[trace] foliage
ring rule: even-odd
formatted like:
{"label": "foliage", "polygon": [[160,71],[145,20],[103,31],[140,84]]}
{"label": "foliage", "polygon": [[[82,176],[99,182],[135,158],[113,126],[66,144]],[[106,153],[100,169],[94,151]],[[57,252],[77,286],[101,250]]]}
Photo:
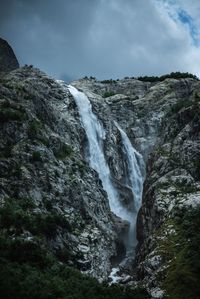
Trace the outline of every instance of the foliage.
{"label": "foliage", "polygon": [[10,108],[5,108],[0,110],[0,122],[2,123],[10,121],[23,121],[25,118],[25,114],[23,110],[20,110],[22,111],[16,109]]}
{"label": "foliage", "polygon": [[187,73],[177,72],[172,72],[172,73],[160,76],[161,77],[155,76],[141,76],[137,78],[138,80],[146,82],[159,82],[164,81],[164,80],[169,78],[171,79],[175,79],[192,78],[198,80],[199,80],[198,77],[190,73],[186,72]]}
{"label": "foliage", "polygon": [[174,114],[179,112],[182,108],[186,108],[191,106],[193,103],[192,101],[188,100],[182,100],[178,102],[175,105],[171,106],[169,112],[168,110],[167,116],[170,116]]}
{"label": "foliage", "polygon": [[99,81],[102,83],[107,84],[111,84],[116,83],[116,80],[110,79],[105,80]]}
{"label": "foliage", "polygon": [[27,132],[28,133],[28,137],[33,140],[34,139],[36,139],[41,142],[46,146],[48,147],[49,146],[49,142],[47,138],[44,135],[44,126],[42,122],[38,120],[35,119],[31,121],[30,120]]}
{"label": "foliage", "polygon": [[59,228],[63,228],[67,230],[67,231],[71,231],[71,226],[67,220],[64,216],[53,211],[42,214],[34,210],[35,206],[33,202],[29,199],[7,199],[5,204],[0,208],[0,229],[6,228],[7,229],[12,229],[17,235],[21,234],[25,230],[30,232],[34,235],[43,235],[49,237],[54,237],[56,233]]}
{"label": "foliage", "polygon": [[60,148],[55,153],[55,155],[58,159],[63,160],[68,157],[71,157],[72,153],[73,155],[73,150],[71,146],[67,144],[63,143],[64,144],[61,144]]}
{"label": "foliage", "polygon": [[170,299],[198,299],[200,292],[200,252],[199,248],[200,244],[200,206],[189,210],[185,208],[180,211],[175,215],[174,221],[174,225],[176,228],[176,234],[171,234],[168,238],[163,245],[168,253],[170,261],[169,266],[166,273],[166,278],[164,284]]}
{"label": "foliage", "polygon": [[12,147],[11,143],[8,142],[7,144],[3,146],[0,150],[0,159],[3,158],[10,158],[12,155]]}
{"label": "foliage", "polygon": [[36,151],[35,150],[32,154],[31,160],[34,162],[37,162],[42,161],[41,154],[40,152]]}
{"label": "foliage", "polygon": [[42,128],[43,127],[41,122],[37,120],[32,120],[29,124],[28,131],[28,135],[30,138],[34,137],[39,133]]}
{"label": "foliage", "polygon": [[117,286],[109,286],[105,284],[100,284],[94,279],[83,275],[79,272],[63,265],[55,264],[49,268],[43,269],[27,264],[12,263],[3,261],[0,270],[0,278],[1,282],[0,287],[1,298],[4,299],[58,299],[83,299],[87,298],[96,299],[136,299],[148,298],[146,292],[141,289],[132,290],[128,288],[124,288]]}
{"label": "foliage", "polygon": [[108,91],[104,93],[103,96],[105,98],[115,95],[116,94],[112,91]]}
{"label": "foliage", "polygon": [[[71,229],[65,217],[52,211],[45,214],[38,214],[35,203],[30,199],[8,199],[0,209],[0,293],[2,299],[83,299],[87,298],[100,299],[110,299],[114,298],[123,299],[142,299],[149,298],[145,291],[139,288],[132,290],[129,288],[125,288],[118,286],[109,286],[105,283],[101,284],[95,279],[82,274],[77,270],[71,268],[62,263],[67,262],[71,256],[70,250],[66,247],[59,250],[54,254],[49,247],[47,242],[45,242],[45,236],[53,237],[55,231],[61,227],[69,232]],[[28,230],[32,234],[31,237],[27,237]]]}

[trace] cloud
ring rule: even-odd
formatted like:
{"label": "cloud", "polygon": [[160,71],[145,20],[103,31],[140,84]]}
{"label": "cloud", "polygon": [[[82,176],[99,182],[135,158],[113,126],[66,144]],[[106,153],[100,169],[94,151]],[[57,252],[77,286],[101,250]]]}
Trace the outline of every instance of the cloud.
{"label": "cloud", "polygon": [[87,75],[95,76],[100,79],[107,78],[120,78],[125,76],[150,75],[158,75],[178,70],[191,72],[199,75],[200,65],[198,57],[200,53],[199,44],[199,25],[200,7],[199,0],[184,0],[88,0],[42,0],[8,0],[4,0],[0,12],[0,35],[9,41],[13,47],[21,63],[33,64],[55,77],[60,78],[74,79]]}
{"label": "cloud", "polygon": [[[154,0],[157,5],[160,6],[160,9],[164,9],[168,12],[169,18],[170,16],[173,20],[173,21],[177,23],[177,26],[184,26],[187,31],[189,32],[191,40],[195,46],[199,47],[200,45],[200,34],[199,27],[200,3],[195,0],[194,0],[192,5],[190,1],[190,6],[188,6],[188,0],[158,0]],[[198,14],[195,13],[198,12]]]}

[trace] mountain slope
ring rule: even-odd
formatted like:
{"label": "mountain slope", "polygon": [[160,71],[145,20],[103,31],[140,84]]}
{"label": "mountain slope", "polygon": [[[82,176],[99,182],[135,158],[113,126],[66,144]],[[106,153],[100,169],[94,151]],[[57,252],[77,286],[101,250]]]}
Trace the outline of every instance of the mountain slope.
{"label": "mountain slope", "polygon": [[[113,214],[110,210],[108,199],[97,173],[90,168],[87,160],[88,140],[82,125],[76,104],[66,85],[51,78],[29,65],[11,72],[1,73],[0,82],[0,247],[1,278],[0,292],[6,298],[85,298],[90,296],[94,298],[148,298],[143,290],[107,286],[80,274],[74,268],[101,281],[107,280],[112,268],[125,253],[123,236],[127,231],[127,224]],[[200,153],[200,81],[195,78],[167,78],[161,81],[151,82],[132,79],[98,81],[92,78],[79,80],[71,83],[87,95],[92,105],[93,110],[102,124],[106,133],[103,147],[113,183],[120,196],[121,204],[131,209],[131,204],[134,200],[129,187],[128,164],[118,124],[127,134],[135,148],[143,155],[147,168],[142,203],[137,222],[138,244],[135,261],[134,254],[121,265],[122,282],[131,286],[139,285],[145,286],[153,298],[161,298],[166,294],[171,298],[199,298],[199,251]]]}

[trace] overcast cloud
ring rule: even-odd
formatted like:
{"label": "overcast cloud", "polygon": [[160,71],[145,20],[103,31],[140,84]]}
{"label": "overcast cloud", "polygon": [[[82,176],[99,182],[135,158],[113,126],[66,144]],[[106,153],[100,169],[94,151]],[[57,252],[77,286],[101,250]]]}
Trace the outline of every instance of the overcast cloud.
{"label": "overcast cloud", "polygon": [[188,71],[200,76],[200,0],[195,0],[1,0],[0,9],[0,36],[8,41],[13,47],[21,65],[26,64],[32,64],[55,77],[70,80],[86,76],[94,76],[99,79],[112,78],[121,78],[125,76],[154,75],[164,74],[173,71]]}

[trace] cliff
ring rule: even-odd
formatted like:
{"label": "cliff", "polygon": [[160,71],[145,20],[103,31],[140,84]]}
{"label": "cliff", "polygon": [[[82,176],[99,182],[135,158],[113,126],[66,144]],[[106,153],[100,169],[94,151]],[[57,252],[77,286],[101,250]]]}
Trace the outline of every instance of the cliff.
{"label": "cliff", "polygon": [[8,72],[13,70],[19,68],[19,64],[15,55],[12,49],[5,39],[4,41],[1,37],[0,40],[0,72]]}
{"label": "cliff", "polygon": [[[133,298],[147,298],[146,292],[136,289],[111,289],[77,273],[72,268],[78,269],[83,273],[102,281],[107,281],[112,268],[126,254],[124,236],[127,232],[127,223],[111,212],[107,195],[96,171],[89,166],[88,155],[88,139],[82,123],[76,103],[66,84],[53,79],[29,65],[3,74],[0,79],[0,224],[1,231],[0,242],[1,262],[4,266],[0,272],[2,284],[0,288],[3,298],[8,298],[8,289],[11,297],[33,298],[31,294],[35,293],[35,298],[39,296],[33,288],[38,284],[38,293],[44,288],[44,298],[66,298],[64,293],[76,291],[73,298],[82,298],[92,295],[96,298]],[[85,93],[92,104],[93,111],[97,116],[105,131],[103,149],[110,171],[112,182],[120,197],[121,204],[129,211],[133,210],[134,197],[130,187],[129,167],[119,127],[125,131],[132,144],[143,157],[146,164],[146,171],[141,164],[141,172],[145,179],[142,205],[137,218],[137,232],[138,244],[135,257],[133,251],[121,267],[121,282],[133,286],[145,286],[153,298],[163,298],[166,294],[173,298],[199,298],[198,282],[199,278],[199,247],[200,155],[200,81],[195,78],[167,78],[163,81],[149,82],[133,79],[99,81],[85,78],[71,84]],[[51,295],[47,297],[48,289]]]}

